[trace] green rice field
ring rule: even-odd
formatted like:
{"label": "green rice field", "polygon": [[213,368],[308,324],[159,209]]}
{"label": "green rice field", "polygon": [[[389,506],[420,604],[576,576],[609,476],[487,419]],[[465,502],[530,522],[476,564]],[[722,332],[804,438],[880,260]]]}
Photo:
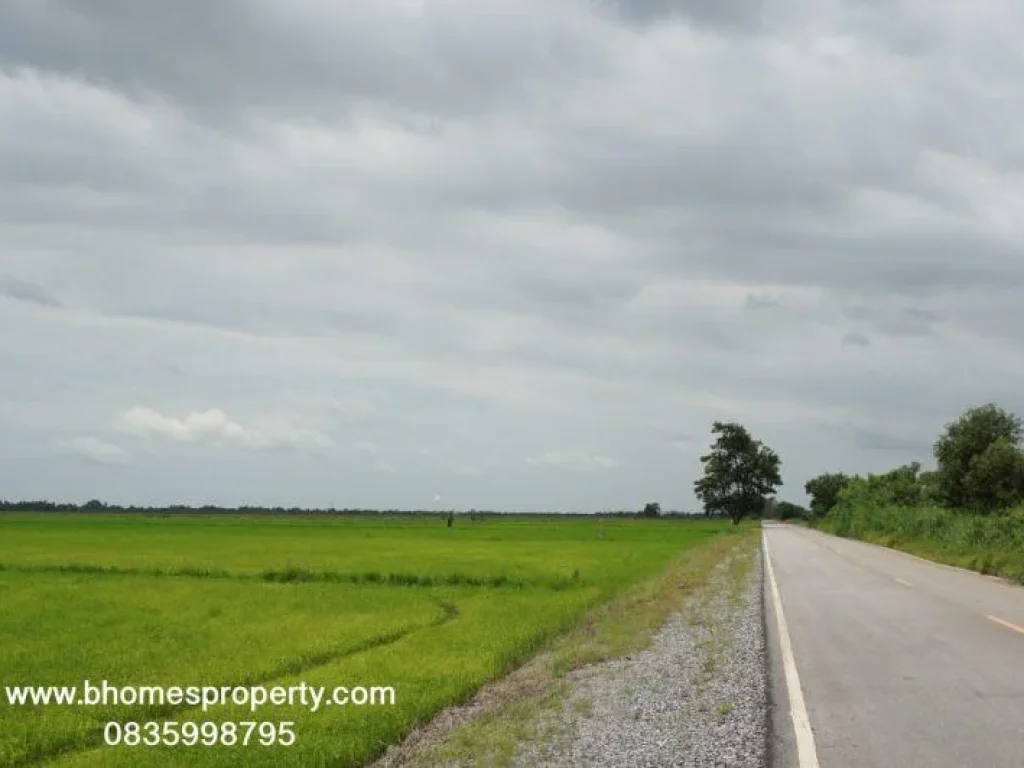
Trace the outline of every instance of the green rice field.
{"label": "green rice field", "polygon": [[[650,579],[731,527],[718,521],[547,518],[461,519],[450,530],[436,517],[327,518],[74,515],[48,514],[0,514],[0,686],[68,686],[105,680],[116,686],[389,686],[395,690],[395,705],[326,707],[314,712],[298,703],[251,709],[230,704],[203,711],[191,705],[15,706],[0,697],[0,765],[119,766],[365,765],[419,724],[516,666],[602,603]],[[288,746],[108,746],[103,741],[106,722],[294,722],[294,743]]]}

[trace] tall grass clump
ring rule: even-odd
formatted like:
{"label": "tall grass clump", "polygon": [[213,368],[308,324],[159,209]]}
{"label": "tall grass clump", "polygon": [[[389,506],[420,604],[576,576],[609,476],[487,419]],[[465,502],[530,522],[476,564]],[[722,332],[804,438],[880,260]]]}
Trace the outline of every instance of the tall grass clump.
{"label": "tall grass clump", "polygon": [[1008,578],[1024,583],[1024,505],[983,515],[967,509],[943,507],[923,495],[913,503],[901,503],[878,490],[880,476],[856,479],[840,493],[838,503],[815,525],[822,529],[844,537],[859,539],[899,549],[942,562]]}

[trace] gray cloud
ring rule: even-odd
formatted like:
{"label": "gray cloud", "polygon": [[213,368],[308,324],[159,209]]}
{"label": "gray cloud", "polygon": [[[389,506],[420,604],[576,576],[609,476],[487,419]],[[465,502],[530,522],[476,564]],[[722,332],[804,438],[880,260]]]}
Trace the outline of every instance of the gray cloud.
{"label": "gray cloud", "polygon": [[[310,2],[132,4],[126,1],[34,3],[15,0],[0,25],[0,321],[18,333],[0,335],[0,484],[12,495],[123,496],[123,500],[408,506],[427,505],[440,488],[447,505],[484,508],[630,508],[655,497],[668,508],[693,508],[690,489],[714,419],[739,419],[782,454],[789,498],[819,470],[874,471],[927,447],[927,437],[968,406],[993,400],[1024,411],[1015,383],[1024,375],[1022,160],[1018,47],[1024,12],[1009,1],[970,5],[791,0],[728,3],[501,0],[485,14],[458,3],[393,2],[332,7]],[[132,460],[97,468],[106,446],[123,450]]]}
{"label": "gray cloud", "polygon": [[865,333],[853,331],[844,335],[841,341],[844,346],[868,347],[871,343],[870,339]]}
{"label": "gray cloud", "polygon": [[855,425],[851,425],[848,432],[844,433],[847,439],[852,439],[855,445],[867,451],[879,451],[902,454],[907,457],[906,461],[919,461],[925,464],[930,463],[932,458],[931,449],[935,436],[923,436],[915,437],[883,430],[866,430]]}
{"label": "gray cloud", "polygon": [[757,28],[765,12],[766,0],[738,0],[726,3],[713,0],[603,0],[597,3],[600,7],[612,8],[627,19],[646,24],[675,19],[683,19],[694,23],[728,30],[747,31]]}
{"label": "gray cloud", "polygon": [[755,311],[781,308],[783,305],[780,299],[774,297],[754,294],[748,294],[744,301],[744,307],[749,310]]}
{"label": "gray cloud", "polygon": [[524,461],[529,467],[551,468],[575,472],[581,472],[604,471],[616,469],[619,465],[618,461],[610,457],[589,455],[579,451],[553,451],[537,455],[527,456]]}
{"label": "gray cloud", "polygon": [[57,453],[76,457],[100,464],[119,464],[127,461],[127,454],[123,449],[116,445],[102,441],[94,437],[78,437],[57,440],[54,447]]}
{"label": "gray cloud", "polygon": [[[339,6],[329,10],[310,2],[255,4],[233,0],[215,5],[191,0],[151,9],[120,0],[93,2],[87,8],[67,0],[40,7],[19,1],[5,12],[5,23],[0,34],[0,63],[9,69],[26,65],[72,76],[140,98],[157,98],[215,124],[235,126],[243,115],[348,117],[358,103],[391,102],[421,113],[474,114],[494,108],[510,97],[528,98],[539,80],[576,71],[581,75],[600,62],[601,49],[558,18],[526,6],[523,13],[477,16],[467,23],[456,6],[402,2],[382,3],[373,7]],[[187,45],[188,56],[179,53]]]}
{"label": "gray cloud", "polygon": [[14,300],[32,303],[45,307],[58,308],[62,306],[61,302],[39,285],[29,281],[16,278],[9,275],[0,275],[0,295]]}
{"label": "gray cloud", "polygon": [[910,306],[894,306],[891,302],[887,305],[876,302],[872,304],[851,304],[844,307],[843,314],[852,321],[871,327],[874,332],[892,336],[926,336],[934,333],[941,318],[938,312]]}

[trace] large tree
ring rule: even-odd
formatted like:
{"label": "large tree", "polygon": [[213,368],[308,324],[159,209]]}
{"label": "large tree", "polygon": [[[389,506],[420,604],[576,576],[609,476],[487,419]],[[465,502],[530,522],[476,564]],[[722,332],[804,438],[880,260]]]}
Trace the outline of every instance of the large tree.
{"label": "large tree", "polygon": [[755,440],[741,424],[716,421],[712,426],[712,434],[718,436],[710,452],[699,459],[704,466],[704,475],[694,483],[695,495],[701,500],[707,515],[726,514],[737,525],[744,516],[759,514],[778,487],[782,485],[779,456],[761,442]]}
{"label": "large tree", "polygon": [[810,508],[815,517],[823,517],[837,504],[840,491],[849,485],[851,478],[842,473],[826,473],[805,482],[805,492],[810,498]]}
{"label": "large tree", "polygon": [[[1020,418],[991,403],[978,407],[969,409],[955,421],[948,424],[932,449],[937,462],[937,481],[943,499],[948,506],[987,509],[1017,500],[1017,478],[1021,461],[1019,448],[1024,432],[1024,425]],[[997,486],[998,490],[993,495],[992,486]]]}

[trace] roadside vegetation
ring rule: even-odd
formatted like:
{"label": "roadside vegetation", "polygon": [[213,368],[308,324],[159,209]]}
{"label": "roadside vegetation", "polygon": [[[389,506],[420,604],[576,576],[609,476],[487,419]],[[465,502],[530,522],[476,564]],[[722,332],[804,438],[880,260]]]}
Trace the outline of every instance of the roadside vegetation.
{"label": "roadside vegetation", "polygon": [[[367,518],[149,516],[0,513],[0,677],[4,685],[63,686],[107,680],[113,685],[299,685],[394,686],[396,707],[338,707],[311,712],[301,707],[267,707],[254,718],[247,708],[223,707],[209,711],[132,707],[13,707],[0,700],[0,765],[235,765],[323,764],[360,766],[449,706],[465,701],[485,684],[509,673],[573,626],[578,642],[554,653],[558,670],[632,645],[632,625],[649,629],[662,613],[663,579],[703,560],[702,552],[733,528],[718,521],[648,519],[478,519],[449,526],[439,517]],[[102,725],[109,721],[253,721],[295,722],[296,743],[289,747],[233,749],[228,747],[114,748],[102,746]],[[586,631],[597,620],[608,630],[598,638]]]}
{"label": "roadside vegetation", "polygon": [[926,470],[916,461],[883,473],[863,476],[829,473],[808,481],[805,488],[812,501],[807,520],[816,527],[841,536],[862,539],[949,564],[1005,577],[1024,583],[1024,451],[1021,447],[1024,427],[1020,418],[992,403],[966,410],[958,419],[947,424],[933,446],[934,469]]}
{"label": "roadside vegetation", "polygon": [[[602,604],[568,632],[555,637],[537,657],[511,675],[484,688],[471,702],[451,709],[432,724],[412,734],[406,742],[391,749],[373,768],[423,768],[440,765],[463,765],[512,766],[525,743],[542,753],[567,736],[556,715],[571,698],[576,715],[587,717],[595,702],[573,699],[573,676],[590,666],[645,650],[665,620],[691,597],[704,594],[717,567],[727,566],[733,580],[744,577],[760,544],[759,526],[746,523],[729,527],[713,539],[679,555],[656,577],[641,583]],[[692,621],[711,620],[704,613],[691,616]]]}

